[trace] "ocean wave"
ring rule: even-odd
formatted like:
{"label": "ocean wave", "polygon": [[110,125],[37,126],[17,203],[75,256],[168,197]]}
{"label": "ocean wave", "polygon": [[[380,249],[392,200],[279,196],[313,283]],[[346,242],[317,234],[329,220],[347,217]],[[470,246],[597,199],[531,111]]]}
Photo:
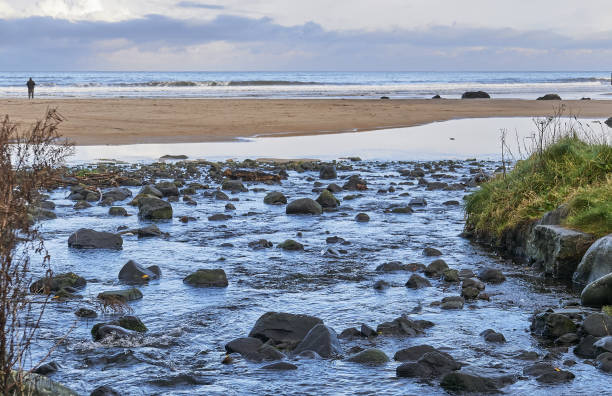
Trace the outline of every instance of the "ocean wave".
{"label": "ocean wave", "polygon": [[246,80],[240,81],[153,81],[129,83],[123,83],[111,84],[112,86],[127,87],[187,87],[210,86],[282,86],[305,85],[321,85],[321,83],[313,82],[292,81],[276,80]]}
{"label": "ocean wave", "polygon": [[578,82],[597,82],[606,83],[610,82],[610,78],[592,77],[582,77],[578,78],[568,78],[556,80],[553,81],[556,81],[569,83]]}

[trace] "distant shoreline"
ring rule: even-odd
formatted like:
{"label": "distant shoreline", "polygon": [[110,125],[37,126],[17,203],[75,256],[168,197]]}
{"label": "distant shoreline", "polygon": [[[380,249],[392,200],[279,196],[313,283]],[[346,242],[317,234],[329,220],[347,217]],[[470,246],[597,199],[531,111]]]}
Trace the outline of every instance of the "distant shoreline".
{"label": "distant shoreline", "polygon": [[61,128],[62,135],[78,145],[114,145],[156,143],[177,143],[226,141],[257,136],[294,136],[363,131],[412,126],[453,119],[497,117],[531,117],[552,115],[562,103],[566,108],[566,113],[579,117],[607,119],[612,116],[612,101],[602,100],[589,100],[540,101],[519,99],[473,99],[469,100],[451,99],[432,100],[418,99],[377,100],[367,99],[131,99],[34,99],[0,99],[0,116],[8,114],[14,122],[30,123],[41,117],[47,108],[56,108],[66,119]]}

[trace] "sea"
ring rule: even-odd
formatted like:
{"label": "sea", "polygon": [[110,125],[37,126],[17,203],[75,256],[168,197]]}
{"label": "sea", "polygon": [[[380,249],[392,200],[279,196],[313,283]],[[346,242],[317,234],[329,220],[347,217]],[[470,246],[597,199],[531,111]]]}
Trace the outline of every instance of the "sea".
{"label": "sea", "polygon": [[36,81],[36,96],[40,98],[253,98],[357,98],[370,99],[385,96],[392,98],[430,98],[436,94],[446,98],[459,98],[464,91],[485,90],[494,98],[510,98],[533,99],[548,93],[557,93],[564,99],[612,99],[611,71],[579,71],[567,72],[545,71],[523,72],[426,72],[422,71],[402,72],[199,72],[81,71],[75,72],[59,71],[33,72],[0,72],[0,97],[8,98],[27,97],[26,80],[31,77]]}

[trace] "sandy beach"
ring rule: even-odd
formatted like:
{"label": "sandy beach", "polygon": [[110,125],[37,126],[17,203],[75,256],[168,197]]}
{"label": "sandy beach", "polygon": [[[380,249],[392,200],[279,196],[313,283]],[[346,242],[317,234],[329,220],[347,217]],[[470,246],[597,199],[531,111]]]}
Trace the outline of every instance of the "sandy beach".
{"label": "sandy beach", "polygon": [[249,99],[245,100],[223,99],[36,99],[32,101],[17,99],[0,99],[0,115],[8,114],[14,122],[29,123],[42,116],[46,108],[56,108],[66,119],[61,130],[63,135],[78,145],[197,142],[233,140],[240,137],[302,135],[363,131],[385,128],[410,126],[462,118],[505,117],[528,117],[552,115],[562,103],[566,108],[566,113],[580,117],[605,118],[612,116],[612,101],[541,101],[510,99],[470,100],[270,100]]}

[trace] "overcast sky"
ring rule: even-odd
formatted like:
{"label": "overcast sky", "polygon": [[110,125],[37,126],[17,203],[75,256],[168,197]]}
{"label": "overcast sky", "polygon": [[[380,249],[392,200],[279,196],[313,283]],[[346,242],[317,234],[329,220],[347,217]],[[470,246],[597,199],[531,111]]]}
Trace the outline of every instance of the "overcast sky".
{"label": "overcast sky", "polygon": [[0,70],[346,70],[606,70],[612,67],[612,0],[269,0],[183,1],[179,0],[0,0]]}

